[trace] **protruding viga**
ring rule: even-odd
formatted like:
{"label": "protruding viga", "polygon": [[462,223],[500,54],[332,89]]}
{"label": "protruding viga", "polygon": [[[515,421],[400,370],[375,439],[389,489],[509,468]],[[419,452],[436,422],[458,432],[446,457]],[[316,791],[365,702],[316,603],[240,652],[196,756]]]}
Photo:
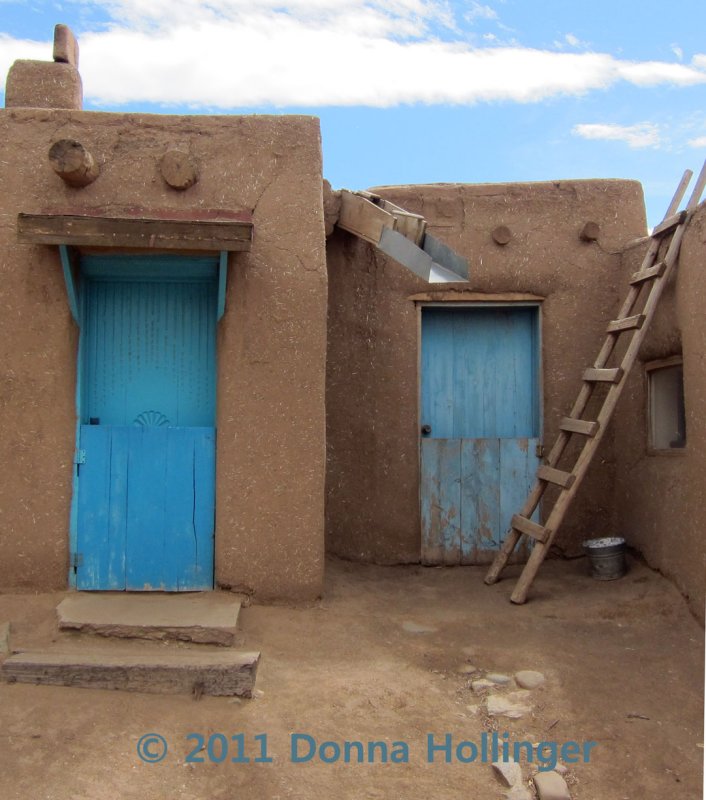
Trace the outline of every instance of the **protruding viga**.
{"label": "protruding viga", "polygon": [[49,159],[53,169],[67,184],[76,187],[84,187],[93,182],[99,175],[99,168],[92,155],[80,142],[70,139],[63,139],[54,143],[49,150]]}

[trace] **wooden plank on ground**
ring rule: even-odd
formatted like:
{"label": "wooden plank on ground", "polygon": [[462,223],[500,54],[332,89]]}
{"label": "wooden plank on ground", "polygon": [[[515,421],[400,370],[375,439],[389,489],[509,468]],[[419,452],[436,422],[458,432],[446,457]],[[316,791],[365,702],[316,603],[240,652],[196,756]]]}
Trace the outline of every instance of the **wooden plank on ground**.
{"label": "wooden plank on ground", "polygon": [[186,249],[214,251],[248,251],[252,241],[253,223],[239,220],[227,220],[207,219],[203,220],[114,217],[72,214],[31,214],[19,213],[17,231],[19,241],[34,244],[141,248],[154,249]]}
{"label": "wooden plank on ground", "polygon": [[167,651],[164,647],[159,653],[116,653],[83,651],[71,653],[47,651],[25,652],[14,655],[3,662],[0,672],[5,681],[46,685],[62,685],[75,687],[171,694],[196,692],[216,696],[252,696],[260,654],[256,652],[242,652],[231,650],[200,652]]}

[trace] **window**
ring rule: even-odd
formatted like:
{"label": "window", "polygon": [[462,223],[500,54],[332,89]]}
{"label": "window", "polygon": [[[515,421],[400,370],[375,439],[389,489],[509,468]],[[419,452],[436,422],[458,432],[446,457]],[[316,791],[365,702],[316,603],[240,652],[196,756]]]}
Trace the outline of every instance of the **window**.
{"label": "window", "polygon": [[686,434],[683,375],[681,356],[647,364],[648,390],[649,444],[651,450],[666,451],[683,449],[686,445]]}

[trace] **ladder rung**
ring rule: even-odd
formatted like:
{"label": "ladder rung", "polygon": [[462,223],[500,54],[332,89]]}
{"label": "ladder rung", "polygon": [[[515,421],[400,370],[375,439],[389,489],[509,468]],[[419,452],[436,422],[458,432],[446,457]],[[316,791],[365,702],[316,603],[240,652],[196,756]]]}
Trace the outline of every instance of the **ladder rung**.
{"label": "ladder rung", "polygon": [[573,474],[544,465],[537,469],[537,477],[542,480],[558,485],[565,489],[569,489],[574,483],[577,477]]}
{"label": "ladder rung", "polygon": [[587,421],[566,417],[561,420],[560,429],[567,432],[582,434],[591,437],[596,435],[600,427],[599,423],[596,421]]}
{"label": "ladder rung", "polygon": [[629,330],[636,330],[641,328],[645,320],[645,315],[641,314],[633,316],[611,321],[606,330],[607,333],[616,333]]}
{"label": "ladder rung", "polygon": [[622,368],[612,368],[606,369],[590,368],[585,371],[583,375],[583,380],[587,382],[600,382],[619,383],[625,373]]}
{"label": "ladder rung", "polygon": [[638,271],[634,273],[630,281],[631,286],[647,280],[660,277],[663,275],[666,268],[666,264],[664,261],[660,261],[652,267],[647,269]]}
{"label": "ladder rung", "polygon": [[511,527],[520,532],[525,534],[538,541],[543,543],[549,538],[549,530],[543,526],[533,522],[525,517],[516,514],[512,516]]}
{"label": "ladder rung", "polygon": [[[634,366],[648,326],[665,286],[665,278],[677,264],[684,228],[706,188],[706,163],[704,163],[688,203],[686,212],[676,213],[692,176],[690,169],[685,172],[670,203],[663,222],[654,228],[640,271],[632,273],[631,284],[618,318],[608,323],[607,334],[594,364],[583,372],[583,383],[569,416],[563,418],[559,424],[560,432],[548,460],[550,465],[539,466],[536,471],[536,480],[519,514],[512,517],[511,526],[485,578],[487,584],[495,584],[524,533],[540,542],[532,550],[510,599],[519,605],[526,601],[528,591],[566,515],[580,482],[594,455],[602,433],[614,412],[629,373]],[[537,507],[550,483],[563,488],[551,493],[551,509],[545,508],[547,522],[544,527],[531,522],[532,513]],[[607,367],[617,345],[620,331],[637,330],[628,343],[618,369]],[[587,410],[595,387],[593,383],[602,381],[609,385],[599,415]],[[566,449],[570,444],[581,444],[581,452],[570,471],[566,472],[556,468]],[[635,306],[642,291],[644,281],[649,294],[644,306]],[[592,438],[576,443],[570,437],[574,432]],[[660,236],[669,232],[674,233],[670,240]],[[659,251],[664,244],[666,253],[661,257]],[[583,417],[594,417],[594,422]]]}
{"label": "ladder rung", "polygon": [[683,210],[667,218],[653,229],[651,236],[655,237],[665,233],[682,224],[686,219],[687,215],[687,211]]}

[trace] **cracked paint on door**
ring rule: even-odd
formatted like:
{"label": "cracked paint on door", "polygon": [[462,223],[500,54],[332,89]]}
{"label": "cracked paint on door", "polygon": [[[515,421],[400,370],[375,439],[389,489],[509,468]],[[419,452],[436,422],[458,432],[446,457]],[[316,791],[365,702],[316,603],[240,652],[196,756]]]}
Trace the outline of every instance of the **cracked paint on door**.
{"label": "cracked paint on door", "polygon": [[513,514],[519,510],[533,481],[538,462],[536,452],[539,441],[539,350],[538,311],[537,307],[479,306],[455,308],[428,307],[422,310],[422,393],[421,424],[432,428],[421,439],[421,483],[422,561],[433,564],[487,563],[501,545]]}

